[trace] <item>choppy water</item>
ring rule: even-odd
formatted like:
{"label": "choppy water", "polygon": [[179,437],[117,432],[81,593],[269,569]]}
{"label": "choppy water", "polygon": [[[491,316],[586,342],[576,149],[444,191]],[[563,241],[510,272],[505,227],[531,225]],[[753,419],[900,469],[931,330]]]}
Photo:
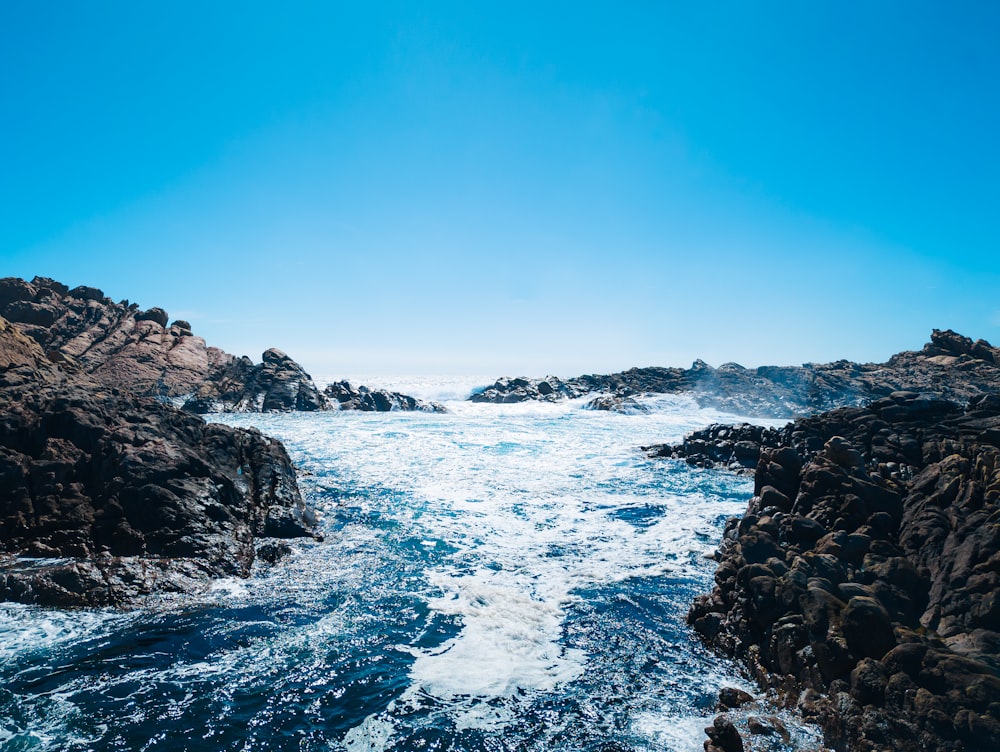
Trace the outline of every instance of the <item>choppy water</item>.
{"label": "choppy water", "polygon": [[[223,581],[199,599],[160,599],[135,612],[68,612],[13,605],[0,606],[0,749],[21,750],[699,750],[719,687],[728,684],[747,687],[731,665],[706,651],[683,622],[690,600],[710,587],[713,564],[704,558],[718,543],[724,518],[742,512],[751,488],[746,480],[643,457],[637,446],[672,439],[720,417],[682,398],[661,398],[650,415],[622,415],[585,411],[580,404],[501,406],[449,402],[449,415],[337,413],[219,417],[233,425],[253,425],[283,440],[302,472],[302,490],[323,515],[324,543],[297,542],[292,556],[244,581]],[[794,737],[787,750],[811,741],[807,731],[793,727]]]}

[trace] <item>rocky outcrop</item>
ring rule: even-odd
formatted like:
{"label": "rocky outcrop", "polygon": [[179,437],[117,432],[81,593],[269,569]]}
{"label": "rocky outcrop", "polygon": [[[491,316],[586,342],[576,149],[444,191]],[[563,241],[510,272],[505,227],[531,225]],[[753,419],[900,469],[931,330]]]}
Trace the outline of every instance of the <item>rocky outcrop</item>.
{"label": "rocky outcrop", "polygon": [[794,417],[846,406],[858,406],[900,390],[934,393],[943,398],[962,402],[992,391],[1000,380],[1000,351],[983,340],[974,341],[950,331],[933,330],[930,341],[920,352],[902,352],[883,364],[859,364],[846,361],[785,367],[767,366],[751,369],[730,362],[715,369],[699,359],[689,369],[669,368],[638,368],[610,375],[589,375],[563,380],[551,376],[541,380],[503,378],[470,397],[471,401],[505,403],[533,400],[553,401],[596,393],[638,395],[689,392],[701,406],[747,416]]}
{"label": "rocky outcrop", "polygon": [[[312,534],[315,520],[300,497],[291,463],[281,444],[254,431],[215,425],[153,399],[138,397],[90,375],[51,361],[35,340],[0,318],[0,489],[0,599],[61,606],[123,605],[147,593],[199,589],[213,576],[248,576],[258,543],[269,537],[287,538]],[[88,293],[87,301],[99,300],[97,293]]]}
{"label": "rocky outcrop", "polygon": [[472,394],[469,398],[471,402],[509,404],[533,400],[554,402],[579,397],[593,391],[571,381],[565,382],[554,376],[549,376],[544,379],[512,378],[505,377],[497,380],[494,384]]}
{"label": "rocky outcrop", "polygon": [[345,380],[328,385],[324,390],[324,394],[330,404],[335,406],[339,405],[339,409],[346,410],[375,411],[380,412],[401,411],[446,412],[446,408],[436,402],[425,402],[404,394],[380,389],[371,389],[365,386],[355,387]]}
{"label": "rocky outcrop", "polygon": [[762,448],[778,448],[782,439],[780,430],[744,423],[735,425],[715,424],[693,432],[685,437],[680,445],[661,444],[641,447],[649,456],[683,459],[690,465],[709,468],[724,468],[738,474],[752,475],[757,467]]}
{"label": "rocky outcrop", "polygon": [[[840,750],[1000,750],[1000,395],[975,396],[965,408],[936,396],[898,391],[863,408],[842,408],[767,431],[740,425],[727,432],[715,427],[676,451],[702,464],[745,465],[756,442],[755,493],[743,518],[730,521],[717,557],[716,588],[694,604],[688,619],[709,644],[744,660],[761,682],[796,700],[804,715],[822,725],[827,743]],[[939,336],[934,348],[950,347],[945,366],[985,360],[980,344]]]}
{"label": "rocky outcrop", "polygon": [[51,279],[36,277],[30,283],[18,278],[0,279],[0,315],[10,320],[54,358],[87,374],[102,385],[162,398],[188,398],[186,406],[194,412],[263,410],[272,411],[323,409],[326,405],[307,372],[280,351],[268,349],[259,365],[245,357],[238,358],[206,344],[204,339],[193,334],[188,321],[178,320],[168,325],[169,315],[160,307],[143,310],[129,301],[114,302],[94,287],[70,288]]}
{"label": "rocky outcrop", "polygon": [[327,409],[328,403],[301,366],[280,350],[272,348],[264,352],[261,364],[255,364],[247,358],[234,359],[210,374],[190,399],[184,403],[184,409],[201,414],[213,412],[261,412],[314,411]]}

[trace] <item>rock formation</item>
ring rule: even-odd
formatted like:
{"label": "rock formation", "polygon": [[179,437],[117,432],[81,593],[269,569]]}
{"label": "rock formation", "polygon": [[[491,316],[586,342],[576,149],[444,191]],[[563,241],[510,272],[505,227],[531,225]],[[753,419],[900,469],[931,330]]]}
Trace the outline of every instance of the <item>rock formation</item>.
{"label": "rock formation", "polygon": [[328,384],[323,393],[331,405],[338,405],[343,410],[352,410],[386,412],[402,410],[406,411],[447,412],[443,406],[434,402],[425,402],[404,394],[380,389],[371,389],[365,386],[354,388],[347,380]]}
{"label": "rock formation", "polygon": [[115,304],[98,289],[87,287],[69,288],[53,280],[36,277],[30,283],[17,278],[0,278],[0,314],[37,342],[46,353],[55,353],[101,383],[126,389],[136,394],[177,397],[191,393],[216,369],[223,366],[233,358],[217,348],[208,347],[202,338],[193,335],[187,322],[175,322],[169,327],[167,313],[158,307],[143,311],[126,300]]}
{"label": "rock formation", "polygon": [[[372,409],[364,398],[341,400],[339,392],[327,400],[301,366],[280,350],[268,349],[259,364],[206,345],[204,338],[193,335],[189,321],[177,320],[170,323],[168,313],[157,306],[144,311],[129,301],[113,302],[99,289],[88,287],[72,288],[47,278],[36,277],[30,282],[17,278],[0,278],[0,314],[37,342],[51,359],[83,372],[105,386],[124,389],[136,394],[176,400],[188,411],[202,414],[211,412],[308,411],[331,409]],[[425,404],[407,396],[384,392],[371,392],[390,396],[394,409],[428,409]]]}
{"label": "rock formation", "polygon": [[262,412],[313,411],[327,409],[328,403],[301,366],[280,350],[272,348],[262,353],[262,364],[254,364],[246,357],[231,360],[209,374],[193,395],[184,404],[184,409],[201,414],[212,412]]}
{"label": "rock formation", "polygon": [[597,393],[615,394],[632,397],[645,394],[690,393],[700,405],[746,416],[794,417],[844,406],[858,406],[900,390],[930,392],[950,400],[963,401],[992,391],[1000,381],[1000,350],[982,340],[974,341],[949,330],[933,330],[930,341],[920,352],[902,352],[883,364],[858,364],[847,361],[784,367],[770,366],[748,369],[731,362],[715,368],[699,360],[690,369],[670,368],[638,368],[610,375],[587,375],[565,380],[550,376],[542,380],[503,378],[469,398],[476,402],[510,403],[531,400],[554,401]]}
{"label": "rock formation", "polygon": [[[780,429],[713,427],[660,454],[690,457],[696,464],[755,465],[755,493],[743,518],[731,520],[717,556],[716,589],[693,605],[688,619],[708,643],[745,661],[762,683],[797,701],[805,717],[822,725],[827,743],[839,750],[958,750],[982,752],[1000,749],[1000,395],[975,396],[967,405],[913,392],[894,392],[862,408],[843,408],[795,421]],[[924,353],[948,370],[958,365],[979,369],[996,350],[962,340],[959,354]],[[708,742],[717,746],[728,728],[715,727]],[[944,390],[951,394],[965,390],[960,375]],[[939,332],[935,341],[956,342]]]}
{"label": "rock formation", "polygon": [[0,571],[0,599],[63,606],[97,606],[126,603],[147,593],[203,588],[207,577],[248,576],[260,538],[286,538],[312,534],[315,519],[300,497],[291,463],[281,444],[254,431],[216,425],[150,398],[138,397],[79,370],[51,362],[37,342],[0,317],[0,489],[0,549],[6,556]]}

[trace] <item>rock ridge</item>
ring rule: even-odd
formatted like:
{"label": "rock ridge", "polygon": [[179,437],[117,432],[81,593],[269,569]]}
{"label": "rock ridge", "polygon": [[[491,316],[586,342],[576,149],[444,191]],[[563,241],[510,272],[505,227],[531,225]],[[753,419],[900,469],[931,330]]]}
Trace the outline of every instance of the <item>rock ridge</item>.
{"label": "rock ridge", "polygon": [[[0,314],[37,342],[49,357],[90,376],[100,384],[176,403],[193,413],[314,411],[332,409],[369,409],[364,399],[350,400],[331,399],[317,388],[311,376],[288,355],[274,348],[266,350],[259,365],[246,356],[238,357],[206,344],[203,338],[194,334],[188,320],[170,321],[166,311],[158,306],[144,310],[127,300],[116,303],[97,288],[83,286],[72,288],[49,278],[36,277],[29,282],[19,278],[0,278]],[[434,409],[408,396],[387,394],[395,409]]]}
{"label": "rock ridge", "polygon": [[[901,352],[882,364],[859,364],[844,360],[823,364],[808,363],[801,366],[765,366],[749,369],[731,362],[715,368],[698,359],[689,369],[655,367],[639,368],[608,375],[586,375],[564,380],[550,375],[544,379],[502,378],[469,398],[473,402],[515,403],[529,400],[556,401],[597,394],[612,395],[625,399],[652,394],[689,393],[702,406],[746,416],[790,418],[846,406],[858,406],[900,390],[926,392],[960,402],[991,392],[1000,381],[1000,350],[984,340],[975,341],[949,330],[932,330],[930,341],[919,351]],[[600,398],[593,406],[599,409],[617,409],[619,401]]]}

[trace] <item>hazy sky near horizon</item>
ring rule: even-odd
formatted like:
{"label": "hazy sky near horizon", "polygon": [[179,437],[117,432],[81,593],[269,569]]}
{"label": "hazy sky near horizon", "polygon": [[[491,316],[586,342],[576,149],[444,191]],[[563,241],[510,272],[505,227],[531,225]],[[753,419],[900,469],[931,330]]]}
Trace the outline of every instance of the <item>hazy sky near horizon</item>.
{"label": "hazy sky near horizon", "polygon": [[252,358],[277,345],[318,374],[471,372],[575,375],[645,365],[688,365],[694,358],[750,364],[884,359],[897,350],[920,348],[933,327],[1000,341],[1000,4],[971,2],[647,3],[35,3],[16,0],[0,7],[0,276],[49,276],[186,318],[209,343]]}

